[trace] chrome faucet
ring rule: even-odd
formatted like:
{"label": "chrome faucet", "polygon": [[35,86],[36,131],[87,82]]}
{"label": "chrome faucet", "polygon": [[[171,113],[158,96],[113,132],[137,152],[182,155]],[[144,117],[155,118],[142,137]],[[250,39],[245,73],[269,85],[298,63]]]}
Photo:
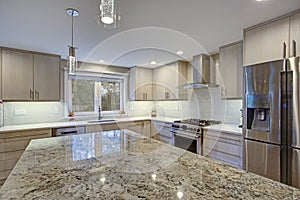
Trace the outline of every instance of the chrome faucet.
{"label": "chrome faucet", "polygon": [[102,109],[100,105],[99,104],[98,111],[98,120],[101,120],[103,117],[101,111],[102,113]]}

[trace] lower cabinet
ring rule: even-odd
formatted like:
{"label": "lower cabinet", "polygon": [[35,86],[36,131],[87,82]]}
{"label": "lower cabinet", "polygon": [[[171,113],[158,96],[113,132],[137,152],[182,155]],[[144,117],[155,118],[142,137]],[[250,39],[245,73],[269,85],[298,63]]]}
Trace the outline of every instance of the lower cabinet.
{"label": "lower cabinet", "polygon": [[159,140],[163,142],[171,144],[172,142],[172,140],[173,134],[171,133],[172,123],[168,122],[156,121],[152,120],[151,125],[151,132],[152,138]]}
{"label": "lower cabinet", "polygon": [[151,121],[149,120],[144,120],[146,121],[141,121],[123,122],[114,123],[104,124],[98,124],[90,125],[86,126],[86,132],[89,133],[105,131],[114,130],[118,130],[125,129],[133,131],[139,133],[148,137],[151,137]]}
{"label": "lower cabinet", "polygon": [[45,138],[51,137],[51,129],[44,129],[40,130],[35,130],[21,131],[13,132],[1,133],[0,136],[0,186],[3,184],[10,173],[21,156],[29,143],[32,139],[36,139]]}
{"label": "lower cabinet", "polygon": [[114,130],[120,130],[120,128],[117,123],[111,123],[109,124],[100,124],[102,125],[98,124],[88,125],[86,127],[86,133],[93,133],[105,131]]}
{"label": "lower cabinet", "polygon": [[204,130],[203,147],[203,155],[205,156],[213,159],[230,165],[234,167],[242,169],[242,135],[237,134],[235,133],[216,131],[208,130]]}
{"label": "lower cabinet", "polygon": [[151,137],[151,121],[134,121],[136,122],[131,122],[127,124],[126,129],[129,130],[139,133],[147,137]]}

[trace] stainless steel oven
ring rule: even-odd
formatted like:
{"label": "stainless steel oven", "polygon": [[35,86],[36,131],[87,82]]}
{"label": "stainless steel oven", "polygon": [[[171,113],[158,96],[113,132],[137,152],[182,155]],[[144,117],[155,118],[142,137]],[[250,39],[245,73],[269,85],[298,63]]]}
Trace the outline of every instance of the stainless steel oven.
{"label": "stainless steel oven", "polygon": [[194,153],[201,154],[202,154],[202,137],[200,136],[195,137],[187,135],[179,134],[177,132],[173,132],[174,134],[173,138],[173,142],[174,146],[181,148]]}
{"label": "stainless steel oven", "polygon": [[174,121],[171,132],[173,133],[173,142],[174,146],[199,154],[203,155],[203,131],[202,127],[214,124],[220,123],[219,121],[209,120],[192,119],[188,119],[186,120]]}

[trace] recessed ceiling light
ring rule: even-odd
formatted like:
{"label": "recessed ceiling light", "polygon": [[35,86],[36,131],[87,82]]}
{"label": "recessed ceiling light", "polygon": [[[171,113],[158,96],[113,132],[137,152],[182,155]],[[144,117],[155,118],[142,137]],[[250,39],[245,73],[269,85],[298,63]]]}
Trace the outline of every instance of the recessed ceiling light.
{"label": "recessed ceiling light", "polygon": [[154,61],[154,60],[149,63],[152,65],[156,65],[157,63],[157,61]]}
{"label": "recessed ceiling light", "polygon": [[263,0],[255,0],[258,2],[265,1]]}
{"label": "recessed ceiling light", "polygon": [[100,63],[105,63],[105,60],[101,60],[103,59],[97,61]]}
{"label": "recessed ceiling light", "polygon": [[178,55],[183,55],[183,51],[181,50],[180,50],[176,52]]}

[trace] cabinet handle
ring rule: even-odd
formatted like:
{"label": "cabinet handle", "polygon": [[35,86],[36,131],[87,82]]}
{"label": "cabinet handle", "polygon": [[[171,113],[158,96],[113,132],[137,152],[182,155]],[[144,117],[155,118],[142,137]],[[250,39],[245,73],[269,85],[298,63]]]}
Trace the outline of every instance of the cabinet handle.
{"label": "cabinet handle", "polygon": [[165,98],[168,99],[169,99],[169,92],[165,92]]}
{"label": "cabinet handle", "polygon": [[283,57],[285,60],[286,56],[286,43],[284,41],[283,46]]}
{"label": "cabinet handle", "polygon": [[35,91],[35,99],[38,100],[39,100],[39,93],[36,89]]}
{"label": "cabinet handle", "polygon": [[34,93],[32,89],[30,89],[30,99],[32,99],[33,101],[34,97]]}
{"label": "cabinet handle", "polygon": [[295,57],[296,57],[296,42],[294,39],[292,42],[292,51],[293,49],[292,56]]}

